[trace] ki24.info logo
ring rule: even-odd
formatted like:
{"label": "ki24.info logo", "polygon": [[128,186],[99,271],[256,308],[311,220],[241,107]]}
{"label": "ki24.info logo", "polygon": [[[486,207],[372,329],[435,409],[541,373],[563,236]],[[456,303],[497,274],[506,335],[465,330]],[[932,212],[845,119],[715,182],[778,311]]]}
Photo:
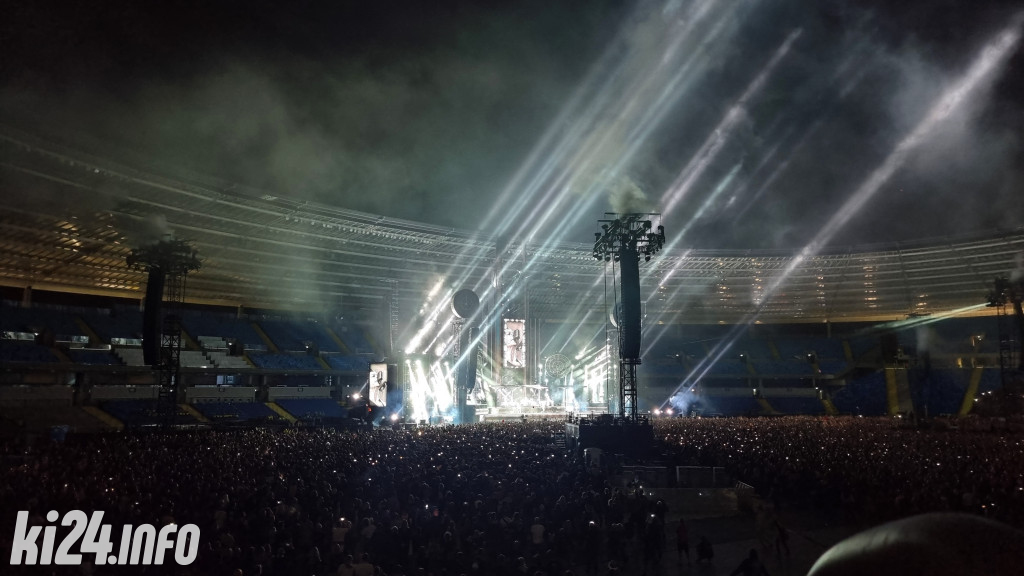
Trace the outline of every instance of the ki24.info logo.
{"label": "ki24.info logo", "polygon": [[125,525],[121,528],[120,543],[116,551],[110,536],[113,528],[110,524],[102,524],[103,511],[92,512],[91,518],[82,510],[72,510],[65,513],[59,525],[71,528],[57,545],[57,521],[61,514],[53,510],[46,514],[47,526],[29,526],[29,512],[18,511],[10,559],[10,565],[81,565],[83,556],[93,556],[93,565],[160,565],[172,558],[178,565],[189,565],[196,559],[199,547],[200,530],[194,523],[180,526],[169,524],[157,529],[152,524]]}

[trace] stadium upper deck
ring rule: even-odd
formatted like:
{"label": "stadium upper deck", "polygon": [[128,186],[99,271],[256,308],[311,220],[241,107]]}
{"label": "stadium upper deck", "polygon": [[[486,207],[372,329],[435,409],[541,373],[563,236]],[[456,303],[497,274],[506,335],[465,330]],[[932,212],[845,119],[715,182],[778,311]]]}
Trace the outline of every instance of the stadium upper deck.
{"label": "stadium upper deck", "polygon": [[[0,133],[3,209],[0,213],[0,283],[4,285],[141,299],[146,273],[128,268],[124,260],[133,247],[171,233],[192,243],[203,260],[202,270],[188,277],[188,301],[282,309],[345,308],[348,313],[380,311],[383,300],[394,297],[402,310],[417,311],[440,280],[454,287],[491,285],[498,261],[504,271],[503,284],[516,287],[534,317],[563,321],[602,320],[605,307],[605,267],[594,260],[588,243],[506,244],[483,233],[439,227],[282,198],[199,177],[168,177],[147,168],[129,167],[5,128]],[[667,323],[801,322],[879,320],[957,311],[981,313],[994,278],[1021,269],[1024,229],[980,237],[934,238],[897,245],[862,245],[803,258],[793,253],[753,249],[742,251],[668,250],[643,267],[641,291],[646,297],[646,322]]]}

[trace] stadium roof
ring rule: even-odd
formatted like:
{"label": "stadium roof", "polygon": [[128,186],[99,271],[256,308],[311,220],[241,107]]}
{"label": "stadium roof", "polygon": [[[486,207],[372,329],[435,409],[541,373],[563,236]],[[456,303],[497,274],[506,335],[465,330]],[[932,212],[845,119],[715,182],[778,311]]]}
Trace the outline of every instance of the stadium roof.
{"label": "stadium roof", "polygon": [[[375,314],[391,294],[409,315],[422,307],[434,286],[469,287],[485,293],[500,268],[506,299],[495,304],[540,319],[603,321],[614,287],[613,264],[595,261],[589,244],[561,242],[547,245],[501,241],[478,232],[442,227],[283,198],[202,177],[173,174],[134,163],[130,167],[6,128],[0,131],[2,204],[0,215],[0,285],[141,299],[145,286],[146,272],[130,268],[125,260],[133,248],[171,234],[194,245],[202,261],[202,269],[188,277],[187,301],[277,309],[314,310],[324,307]],[[740,251],[669,250],[640,265],[647,322],[676,323],[846,321],[888,319],[955,312],[981,312],[994,277],[1019,271],[1024,247],[1024,228],[1014,232],[982,237],[938,237],[900,245],[862,245],[815,255],[753,249]]]}

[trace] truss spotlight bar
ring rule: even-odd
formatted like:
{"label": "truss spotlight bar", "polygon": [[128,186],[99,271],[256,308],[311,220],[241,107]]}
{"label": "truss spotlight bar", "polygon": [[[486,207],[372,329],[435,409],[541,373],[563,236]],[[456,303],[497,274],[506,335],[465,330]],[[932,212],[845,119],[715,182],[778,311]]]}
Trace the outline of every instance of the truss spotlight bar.
{"label": "truss spotlight bar", "polygon": [[595,232],[595,242],[593,252],[594,259],[608,261],[614,258],[618,260],[624,251],[645,255],[646,262],[664,247],[665,243],[664,227],[660,225],[652,231],[652,223],[649,217],[657,217],[661,214],[619,214],[606,213],[605,216],[618,216],[611,220],[599,220],[602,232]]}

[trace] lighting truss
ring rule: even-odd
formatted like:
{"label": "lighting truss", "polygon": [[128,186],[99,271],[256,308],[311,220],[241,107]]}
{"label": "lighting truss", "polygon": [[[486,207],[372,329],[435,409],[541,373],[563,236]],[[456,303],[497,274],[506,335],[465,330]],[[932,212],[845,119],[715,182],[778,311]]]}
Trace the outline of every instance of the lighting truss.
{"label": "lighting truss", "polygon": [[181,337],[180,310],[185,300],[185,286],[187,273],[200,269],[201,263],[196,251],[188,242],[171,238],[166,238],[158,242],[133,249],[126,259],[128,267],[144,270],[160,269],[165,275],[165,284],[161,297],[167,310],[161,319],[160,340],[163,351],[160,362],[154,367],[158,370],[159,386],[158,411],[164,424],[174,426],[177,416],[176,404],[180,401],[180,365]]}
{"label": "lighting truss", "polygon": [[618,260],[620,254],[625,250],[635,249],[638,256],[642,254],[646,261],[664,247],[665,241],[664,227],[660,225],[653,232],[650,216],[661,216],[657,214],[623,214],[605,213],[605,217],[612,216],[616,218],[599,220],[602,231],[595,233],[595,242],[593,252],[594,259],[609,261],[614,258]]}
{"label": "lighting truss", "polygon": [[198,270],[201,266],[196,250],[187,242],[180,240],[170,239],[133,249],[126,259],[127,265],[132,268],[140,269],[159,268],[163,270],[167,276],[174,276],[183,275],[189,272]]}
{"label": "lighting truss", "polygon": [[[642,253],[646,261],[664,247],[665,237],[663,225],[653,229],[649,217],[657,214],[604,214],[615,217],[611,219],[599,220],[602,231],[595,233],[595,242],[593,252],[594,259],[607,261],[612,260],[624,262],[621,268],[622,297],[625,320],[621,321],[619,328],[625,334],[623,342],[632,342],[633,344],[620,344],[619,381],[619,414],[621,419],[633,422],[637,422],[637,367],[640,363],[639,348],[641,327],[640,312],[640,282],[637,261]],[[628,267],[625,262],[632,262]],[[629,285],[634,287],[627,291]]]}

